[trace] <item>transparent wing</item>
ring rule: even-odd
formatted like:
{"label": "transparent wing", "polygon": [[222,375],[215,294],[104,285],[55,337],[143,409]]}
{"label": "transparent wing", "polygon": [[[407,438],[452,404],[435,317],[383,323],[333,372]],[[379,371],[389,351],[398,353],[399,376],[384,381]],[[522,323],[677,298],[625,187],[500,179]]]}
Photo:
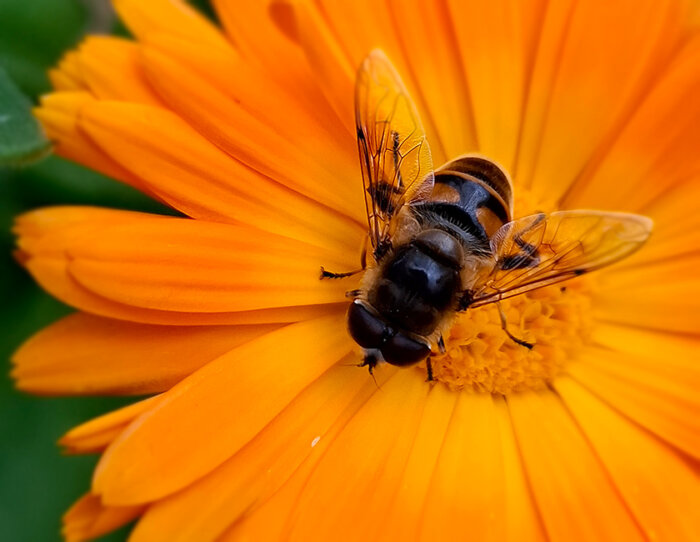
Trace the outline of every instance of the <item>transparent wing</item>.
{"label": "transparent wing", "polygon": [[470,308],[494,302],[595,270],[621,260],[640,248],[650,235],[653,223],[649,218],[634,214],[581,210],[555,212],[548,215],[542,213],[525,217],[508,223],[501,227],[491,240],[491,248],[495,258],[493,266],[473,289]]}
{"label": "transparent wing", "polygon": [[376,256],[386,248],[391,232],[391,221],[406,202],[425,200],[430,196],[434,181],[432,158],[420,117],[399,75],[382,50],[374,50],[367,56],[358,70],[355,93],[355,108],[358,146],[364,186],[370,239]]}

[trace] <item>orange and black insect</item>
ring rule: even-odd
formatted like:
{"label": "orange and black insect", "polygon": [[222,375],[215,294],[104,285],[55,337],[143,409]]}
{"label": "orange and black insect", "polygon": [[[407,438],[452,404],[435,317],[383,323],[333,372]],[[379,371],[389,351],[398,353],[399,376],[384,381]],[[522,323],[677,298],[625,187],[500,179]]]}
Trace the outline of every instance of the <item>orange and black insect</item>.
{"label": "orange and black insect", "polygon": [[[374,50],[363,62],[357,74],[355,101],[357,136],[364,189],[372,257],[367,266],[363,257],[364,277],[347,314],[350,335],[364,349],[364,365],[371,370],[381,361],[404,367],[428,358],[432,343],[444,348],[442,336],[456,313],[489,304],[586,273],[620,260],[638,249],[649,237],[653,224],[649,218],[635,214],[580,210],[540,213],[513,220],[513,187],[505,170],[483,156],[468,155],[456,158],[434,171],[429,146],[417,111],[396,70],[381,50]],[[534,346],[509,334],[502,316],[503,330],[515,341],[528,349]],[[335,278],[349,275],[322,272],[322,277]]]}

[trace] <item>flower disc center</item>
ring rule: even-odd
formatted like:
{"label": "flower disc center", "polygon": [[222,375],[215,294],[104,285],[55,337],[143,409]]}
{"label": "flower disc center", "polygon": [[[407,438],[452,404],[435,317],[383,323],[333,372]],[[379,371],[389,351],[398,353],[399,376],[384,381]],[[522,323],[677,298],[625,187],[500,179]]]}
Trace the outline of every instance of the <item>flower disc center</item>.
{"label": "flower disc center", "polygon": [[575,357],[590,334],[591,322],[591,298],[588,285],[590,281],[580,278],[531,292],[500,302],[507,321],[507,329],[514,336],[535,345],[530,350],[509,338],[502,328],[498,307],[491,305],[468,310],[458,316],[445,339],[446,352],[431,355],[434,379],[455,390],[503,394],[543,388]]}

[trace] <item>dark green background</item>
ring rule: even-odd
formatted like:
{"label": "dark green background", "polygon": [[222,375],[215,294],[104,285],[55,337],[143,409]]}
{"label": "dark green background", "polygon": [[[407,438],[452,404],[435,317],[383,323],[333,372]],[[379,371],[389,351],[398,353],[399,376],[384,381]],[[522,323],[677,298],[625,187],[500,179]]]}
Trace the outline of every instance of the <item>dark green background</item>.
{"label": "dark green background", "polygon": [[[13,217],[24,211],[47,205],[64,204],[85,204],[160,212],[164,210],[134,190],[56,157],[24,169],[0,169],[0,345],[0,358],[3,363],[0,384],[0,541],[35,542],[59,540],[60,516],[89,487],[90,475],[97,458],[90,456],[62,456],[55,443],[58,437],[77,424],[129,402],[121,398],[40,398],[16,392],[8,375],[12,351],[25,339],[44,326],[69,313],[70,309],[43,293],[11,257],[13,239],[10,230]],[[0,0],[0,65],[35,103],[40,94],[50,89],[46,72],[66,50],[77,44],[85,33],[125,32],[107,8],[107,2],[100,0]],[[111,541],[125,540],[128,528],[103,539]],[[204,2],[195,2],[211,13]]]}

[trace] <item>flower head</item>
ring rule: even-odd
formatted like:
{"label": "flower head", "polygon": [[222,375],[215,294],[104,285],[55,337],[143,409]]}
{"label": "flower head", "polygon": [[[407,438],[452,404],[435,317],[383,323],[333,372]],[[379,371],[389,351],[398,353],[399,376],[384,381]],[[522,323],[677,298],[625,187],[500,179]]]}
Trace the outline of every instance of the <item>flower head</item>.
{"label": "flower head", "polygon": [[[18,257],[44,288],[79,311],[35,335],[16,353],[14,375],[20,388],[44,394],[128,394],[153,396],[74,428],[61,441],[69,451],[102,453],[90,490],[66,515],[64,535],[71,541],[92,538],[137,518],[133,540],[349,539],[690,540],[698,536],[696,462],[700,454],[698,418],[698,154],[700,44],[693,5],[679,0],[638,2],[386,2],[215,2],[224,29],[216,28],[181,1],[114,1],[136,39],[90,37],[51,73],[55,89],[36,111],[59,153],[139,189],[187,216],[169,217],[87,207],[44,208],[17,219]],[[471,309],[456,319],[434,364],[435,384],[425,383],[425,369],[376,368],[377,383],[355,366],[362,360],[346,330],[347,291],[359,287],[360,277],[320,282],[319,267],[344,271],[357,267],[367,230],[351,107],[356,66],[376,46],[393,58],[420,110],[436,166],[470,151],[502,163],[514,179],[515,217],[541,210],[587,208],[642,213],[655,219],[655,235],[644,249],[615,267],[503,301],[510,331],[536,345],[531,351],[507,339],[494,306]]]}

